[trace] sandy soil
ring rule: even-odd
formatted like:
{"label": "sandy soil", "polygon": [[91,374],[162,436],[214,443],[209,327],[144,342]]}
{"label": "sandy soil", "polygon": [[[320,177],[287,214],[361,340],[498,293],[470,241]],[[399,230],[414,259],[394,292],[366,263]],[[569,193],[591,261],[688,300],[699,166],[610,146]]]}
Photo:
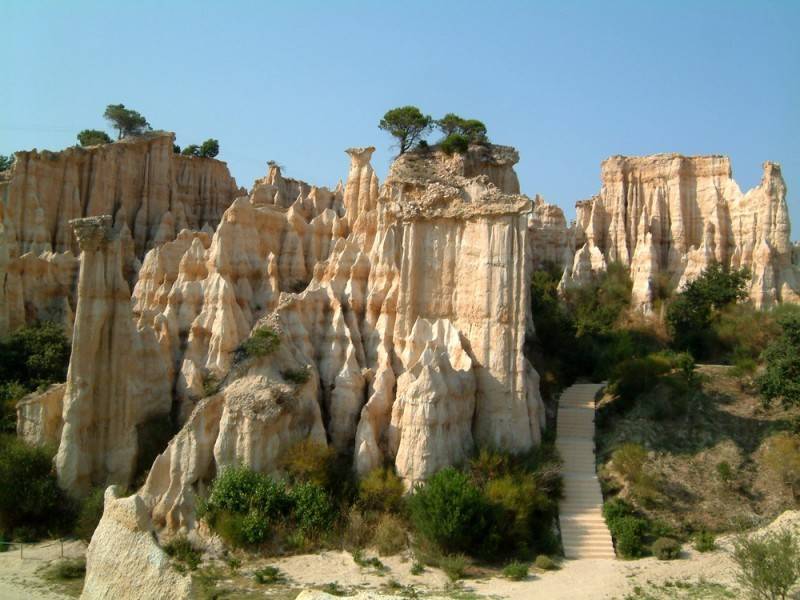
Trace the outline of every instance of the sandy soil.
{"label": "sandy soil", "polygon": [[[490,598],[514,600],[542,599],[555,600],[600,600],[622,598],[637,586],[676,580],[693,582],[702,580],[719,583],[735,589],[730,559],[723,550],[702,554],[689,550],[682,561],[665,561],[649,558],[636,561],[606,560],[565,560],[559,570],[550,572],[533,571],[527,580],[517,582],[498,577],[463,580],[458,587],[459,592],[468,592]],[[410,573],[411,561],[395,557],[382,559],[389,570],[382,576],[356,565],[349,554],[342,552],[328,552],[317,555],[297,556],[268,562],[281,569],[297,587],[315,587],[334,582],[347,589],[377,590],[382,589],[391,594],[386,584],[392,579],[403,586],[413,586],[419,593],[439,597],[453,597],[447,590],[448,579],[440,570],[428,568],[418,577]]]}
{"label": "sandy soil", "polygon": [[[10,551],[0,553],[0,600],[60,600],[73,597],[58,591],[55,586],[37,576],[36,571],[61,558],[61,550],[60,543],[51,541],[24,547],[22,559],[16,546]],[[78,541],[64,542],[64,558],[73,558],[85,555],[86,544]]]}

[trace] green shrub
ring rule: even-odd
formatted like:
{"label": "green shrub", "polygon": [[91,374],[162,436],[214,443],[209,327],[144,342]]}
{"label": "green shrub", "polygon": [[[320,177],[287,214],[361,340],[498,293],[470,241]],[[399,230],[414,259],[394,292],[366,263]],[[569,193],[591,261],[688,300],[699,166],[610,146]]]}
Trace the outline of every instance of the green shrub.
{"label": "green shrub", "polygon": [[699,552],[703,553],[715,550],[717,546],[716,545],[714,533],[703,531],[696,534],[694,542],[694,548]]}
{"label": "green shrub", "polygon": [[442,151],[449,155],[456,153],[463,154],[469,149],[469,140],[465,135],[458,133],[453,133],[440,142],[440,147]]}
{"label": "green shrub", "polygon": [[0,340],[0,355],[3,359],[0,363],[0,383],[16,381],[25,386],[29,392],[51,384],[65,381],[70,354],[70,344],[61,326],[50,322],[42,322],[37,324],[23,327]]}
{"label": "green shrub", "polygon": [[10,436],[0,436],[0,532],[15,533],[33,539],[46,534],[64,532],[71,527],[74,514],[71,502],[57,484],[52,461],[53,453],[45,449],[28,446],[22,441]]}
{"label": "green shrub", "polygon": [[726,461],[722,461],[716,464],[716,471],[720,481],[726,485],[728,485],[732,482],[734,478],[734,474],[733,469],[730,464]]}
{"label": "green shrub", "polygon": [[614,368],[610,381],[610,389],[616,397],[615,404],[616,411],[622,413],[632,408],[640,397],[654,389],[666,374],[670,372],[673,366],[670,357],[662,353],[657,353],[641,358],[633,358],[623,361]]}
{"label": "green shrub", "polygon": [[673,560],[680,557],[681,545],[677,540],[667,537],[660,537],[652,544],[651,549],[654,556],[661,560]]}
{"label": "green shrub", "polygon": [[296,369],[289,369],[281,372],[284,379],[292,383],[299,385],[305,384],[309,380],[311,373],[309,366],[304,368]]}
{"label": "green shrub", "polygon": [[16,408],[17,402],[30,392],[28,389],[17,381],[9,381],[0,384],[0,435],[5,433],[12,434],[16,433]]}
{"label": "green shrub", "polygon": [[731,270],[717,263],[706,268],[699,277],[689,283],[684,290],[677,294],[668,307],[666,317],[667,326],[676,348],[689,351],[693,356],[704,359],[710,356],[719,344],[713,325],[721,310],[746,298],[747,294],[746,286],[751,274],[747,269]]}
{"label": "green shrub", "polygon": [[467,557],[462,554],[449,554],[442,556],[439,560],[439,568],[441,568],[450,580],[454,582],[464,578],[464,577],[468,563]]}
{"label": "green shrub", "polygon": [[358,484],[358,504],[367,510],[382,512],[399,512],[403,505],[403,497],[405,490],[403,483],[392,468],[376,468],[368,473]]}
{"label": "green shrub", "polygon": [[220,386],[220,382],[218,378],[214,373],[210,372],[204,372],[202,379],[203,396],[206,397],[211,396],[215,394],[219,391]]}
{"label": "green shrub", "polygon": [[299,531],[306,535],[317,535],[327,530],[332,524],[334,516],[334,508],[330,498],[322,487],[314,483],[305,482],[297,484],[291,489],[290,493],[294,506],[293,514]]}
{"label": "green shrub", "polygon": [[267,326],[264,326],[252,332],[250,337],[242,343],[242,349],[247,357],[262,357],[272,353],[280,346],[280,337],[274,330]]}
{"label": "green shrub", "polygon": [[335,596],[345,596],[349,595],[347,590],[340,585],[336,582],[332,582],[326,584],[322,586],[321,590],[327,594]]}
{"label": "green shrub", "polygon": [[646,449],[639,444],[631,442],[623,444],[614,451],[611,456],[611,463],[619,475],[628,482],[636,482],[641,476],[648,457]]}
{"label": "green shrub", "polygon": [[75,526],[75,534],[81,539],[85,541],[90,541],[93,534],[102,517],[104,506],[104,492],[103,488],[95,488],[81,501]]}
{"label": "green shrub", "polygon": [[781,335],[769,344],[762,356],[766,366],[765,372],[758,378],[757,384],[761,393],[767,402],[779,400],[786,406],[800,405],[800,310],[793,310],[789,309],[778,317],[778,322],[781,327]]}
{"label": "green shrub", "polygon": [[528,564],[516,561],[514,561],[504,567],[502,573],[504,577],[516,581],[520,581],[526,579],[528,576],[529,568]]}
{"label": "green shrub", "polygon": [[196,570],[200,563],[201,557],[200,552],[194,548],[188,540],[184,537],[176,537],[162,547],[164,552],[178,562],[183,564],[190,570]]}
{"label": "green shrub", "polygon": [[84,578],[86,571],[86,562],[85,558],[76,558],[72,559],[62,559],[47,567],[43,570],[42,575],[45,579],[52,581],[63,581]]}
{"label": "green shrub", "polygon": [[253,471],[246,467],[230,467],[223,469],[212,485],[211,492],[204,506],[204,512],[210,525],[226,542],[234,546],[241,547],[261,544],[269,538],[274,524],[289,515],[293,507],[293,499],[283,482]]}
{"label": "green shrub", "polygon": [[749,536],[743,535],[734,541],[733,559],[736,566],[736,578],[739,584],[756,598],[773,599],[786,599],[790,591],[800,579],[800,543],[795,535],[789,529],[777,532]]}
{"label": "green shrub", "polygon": [[406,544],[406,529],[402,520],[393,514],[385,514],[380,517],[375,527],[375,530],[372,542],[381,556],[389,556],[397,554],[405,548]]}
{"label": "green shrub", "polygon": [[286,578],[278,568],[273,566],[266,566],[254,571],[254,580],[260,584],[271,584],[282,583],[286,581]]}
{"label": "green shrub", "polygon": [[293,445],[281,457],[280,464],[293,481],[313,483],[324,488],[331,488],[333,472],[335,466],[335,453],[334,449],[322,443],[309,439],[305,439]]}
{"label": "green shrub", "polygon": [[472,483],[467,475],[451,467],[439,471],[424,484],[416,489],[408,501],[412,523],[419,534],[448,552],[468,552],[480,546],[487,528],[487,517],[489,509],[479,489]]}
{"label": "green shrub", "polygon": [[110,136],[104,131],[92,129],[84,129],[76,135],[80,146],[85,147],[110,143],[112,142]]}
{"label": "green shrub", "polygon": [[645,537],[647,533],[647,521],[637,515],[632,506],[620,499],[614,499],[605,503],[603,507],[603,515],[614,540],[617,553],[624,558],[637,558],[643,556],[645,552]]}
{"label": "green shrub", "polygon": [[364,556],[363,551],[359,549],[353,552],[352,555],[354,562],[359,566],[363,568],[372,568],[379,572],[383,572],[387,570],[386,565],[376,557],[372,557],[368,558]]}
{"label": "green shrub", "polygon": [[554,570],[558,568],[556,563],[547,555],[538,555],[535,560],[534,564],[538,569],[545,570]]}
{"label": "green shrub", "polygon": [[644,541],[647,529],[647,522],[642,518],[631,516],[626,516],[617,520],[614,527],[611,532],[615,539],[617,552],[624,558],[637,558],[645,555],[645,545]]}
{"label": "green shrub", "polygon": [[410,573],[413,575],[420,575],[425,572],[425,565],[418,561],[414,561],[410,569]]}
{"label": "green shrub", "polygon": [[482,552],[491,556],[512,553],[526,553],[529,549],[529,544],[534,540],[533,529],[539,511],[547,511],[549,498],[538,489],[535,477],[531,474],[521,474],[517,475],[507,475],[488,481],[484,488],[484,496],[492,509],[488,533],[485,537]]}

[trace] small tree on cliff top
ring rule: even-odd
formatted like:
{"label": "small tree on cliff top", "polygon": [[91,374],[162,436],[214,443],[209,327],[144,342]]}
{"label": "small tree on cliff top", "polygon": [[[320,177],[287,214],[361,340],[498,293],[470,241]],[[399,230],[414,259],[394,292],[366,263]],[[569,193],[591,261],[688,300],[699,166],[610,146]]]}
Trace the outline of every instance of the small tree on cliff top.
{"label": "small tree on cliff top", "polygon": [[131,135],[139,135],[151,129],[151,128],[145,117],[136,111],[131,109],[127,109],[123,104],[112,105],[107,105],[104,116],[118,132],[118,140]]}
{"label": "small tree on cliff top", "polygon": [[76,136],[80,146],[84,147],[105,144],[113,142],[106,132],[100,130],[90,129],[84,129]]}
{"label": "small tree on cliff top", "polygon": [[416,142],[420,141],[431,128],[434,120],[428,115],[423,115],[416,106],[404,106],[387,111],[379,124],[379,128],[389,133],[398,139],[399,153],[403,154],[413,146]]}

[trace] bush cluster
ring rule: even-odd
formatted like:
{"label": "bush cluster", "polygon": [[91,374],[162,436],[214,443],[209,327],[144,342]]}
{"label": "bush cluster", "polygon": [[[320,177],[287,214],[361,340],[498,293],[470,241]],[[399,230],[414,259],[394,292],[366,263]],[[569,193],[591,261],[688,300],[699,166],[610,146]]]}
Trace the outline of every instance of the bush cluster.
{"label": "bush cluster", "polygon": [[280,338],[277,332],[268,326],[264,326],[254,331],[249,338],[242,343],[241,348],[245,355],[249,357],[261,357],[272,353],[280,346]]}
{"label": "bush cluster", "polygon": [[71,528],[74,515],[73,505],[58,485],[53,467],[53,452],[45,449],[31,447],[11,436],[0,436],[0,535],[8,539],[19,539],[23,541],[33,541],[44,535],[56,535],[66,532]]}
{"label": "bush cluster", "polygon": [[648,530],[648,522],[635,511],[632,506],[620,499],[614,499],[605,503],[603,507],[603,514],[614,541],[617,554],[624,558],[638,558],[644,556],[647,552],[646,538]]}
{"label": "bush cluster", "polygon": [[677,294],[667,308],[666,322],[675,347],[680,350],[689,351],[697,359],[706,359],[713,355],[715,348],[719,346],[714,325],[719,319],[720,311],[746,298],[746,285],[750,278],[748,269],[730,270],[715,262],[705,269],[701,275],[686,285],[684,290]]}
{"label": "bush cluster", "polygon": [[345,485],[337,474],[337,465],[333,451],[323,444],[305,439],[286,451],[280,462],[287,475],[285,480],[258,473],[246,467],[230,467],[223,470],[213,482],[210,493],[200,512],[212,528],[229,544],[239,547],[253,547],[267,542],[278,532],[287,534],[287,542],[299,548],[305,547],[332,527],[337,513],[336,496],[341,493]]}
{"label": "bush cluster", "polygon": [[800,311],[795,307],[786,307],[776,320],[781,329],[780,335],[769,344],[763,353],[763,357],[766,367],[765,371],[759,378],[757,382],[760,390],[766,401],[780,400],[785,406],[800,405]]}
{"label": "bush cluster", "polygon": [[652,554],[661,560],[673,560],[680,557],[681,545],[677,540],[667,537],[660,537],[652,545]]}
{"label": "bush cluster", "polygon": [[512,556],[533,557],[536,551],[551,552],[556,550],[557,542],[552,531],[556,505],[561,489],[557,461],[543,450],[515,457],[483,449],[471,462],[467,473],[454,468],[443,469],[416,489],[408,501],[410,517],[416,533],[444,553],[463,553],[484,558],[494,559]]}
{"label": "bush cluster", "polygon": [[790,591],[800,579],[800,540],[791,530],[785,529],[781,531],[750,536],[743,535],[734,542],[733,558],[737,568],[736,579],[754,598],[768,598],[772,599],[787,598]]}
{"label": "bush cluster", "polygon": [[65,381],[71,348],[62,327],[50,322],[42,322],[20,328],[4,338],[0,339],[0,424],[0,433],[13,433],[16,428],[16,404],[25,394],[45,388],[51,384]]}

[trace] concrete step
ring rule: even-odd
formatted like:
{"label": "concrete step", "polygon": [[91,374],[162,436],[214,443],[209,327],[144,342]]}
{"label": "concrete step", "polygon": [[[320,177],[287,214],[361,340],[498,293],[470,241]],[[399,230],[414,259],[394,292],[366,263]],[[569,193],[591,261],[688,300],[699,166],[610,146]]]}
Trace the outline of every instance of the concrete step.
{"label": "concrete step", "polygon": [[611,559],[615,558],[612,539],[602,516],[603,497],[596,473],[596,465],[594,435],[595,399],[605,384],[577,384],[565,389],[559,401],[556,432],[556,447],[563,461],[564,497],[560,503],[559,518],[565,555],[569,558],[584,558]]}

